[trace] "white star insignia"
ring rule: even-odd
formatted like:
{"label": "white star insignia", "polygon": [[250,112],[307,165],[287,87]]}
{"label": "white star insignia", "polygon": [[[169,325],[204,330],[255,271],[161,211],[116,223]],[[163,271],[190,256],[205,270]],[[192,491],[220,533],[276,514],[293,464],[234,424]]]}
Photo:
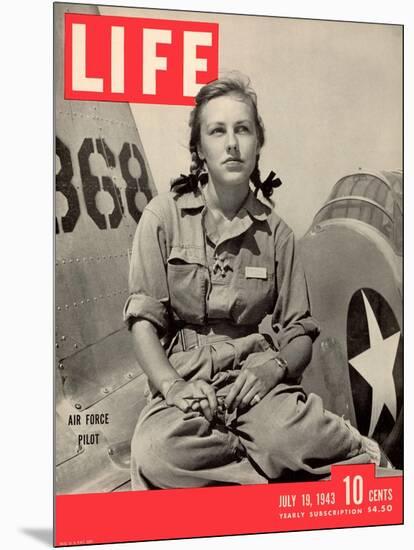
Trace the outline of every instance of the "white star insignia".
{"label": "white star insignia", "polygon": [[372,387],[372,405],[370,425],[369,429],[368,436],[372,436],[382,411],[384,405],[387,407],[395,422],[397,414],[397,402],[395,386],[393,376],[393,369],[400,337],[400,331],[385,339],[383,339],[377,320],[369,302],[362,290],[363,297],[367,319],[370,343],[370,348],[352,359],[349,362]]}

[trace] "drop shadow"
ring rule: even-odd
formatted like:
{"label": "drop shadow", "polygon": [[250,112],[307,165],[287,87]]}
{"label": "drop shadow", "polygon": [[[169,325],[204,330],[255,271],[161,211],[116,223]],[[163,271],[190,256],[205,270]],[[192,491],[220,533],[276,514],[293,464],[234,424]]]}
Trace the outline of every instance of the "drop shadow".
{"label": "drop shadow", "polygon": [[35,539],[43,543],[49,547],[53,547],[53,529],[49,528],[21,528],[20,531],[22,533],[33,539]]}

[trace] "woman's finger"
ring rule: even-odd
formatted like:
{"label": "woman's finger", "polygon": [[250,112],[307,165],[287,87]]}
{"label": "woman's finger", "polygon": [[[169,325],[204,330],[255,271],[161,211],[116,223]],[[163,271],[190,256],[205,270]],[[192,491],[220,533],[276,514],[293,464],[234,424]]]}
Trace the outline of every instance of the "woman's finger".
{"label": "woman's finger", "polygon": [[239,407],[243,400],[246,395],[255,387],[255,393],[257,393],[257,380],[253,377],[246,376],[243,385],[240,389],[234,400],[231,408],[231,412]]}
{"label": "woman's finger", "polygon": [[208,400],[209,405],[212,416],[214,416],[215,413],[217,409],[217,400],[215,392],[213,388],[207,382],[203,381],[202,380],[203,384],[202,383],[201,388]]}
{"label": "woman's finger", "polygon": [[207,398],[203,399],[202,398],[199,402],[200,407],[203,413],[207,420],[209,420],[211,422],[213,418],[212,412],[211,411],[209,402]]}
{"label": "woman's finger", "polygon": [[233,412],[238,406],[241,400],[244,396],[252,387],[256,382],[256,378],[254,377],[247,371],[241,371],[238,377],[235,381],[226,399],[226,405],[229,412]]}
{"label": "woman's finger", "polygon": [[177,397],[176,397],[174,401],[175,406],[177,406],[180,410],[184,412],[188,412],[190,410],[191,406],[191,405],[185,398]]}
{"label": "woman's finger", "polygon": [[189,382],[181,391],[180,394],[183,398],[191,400],[192,399],[200,399],[205,397],[204,393],[200,387],[193,382]]}
{"label": "woman's finger", "polygon": [[191,405],[191,409],[194,411],[196,411],[200,410],[200,402],[198,400],[194,400],[196,401],[193,401]]}
{"label": "woman's finger", "polygon": [[244,373],[240,373],[240,374],[233,383],[227,396],[225,400],[225,408],[230,411],[234,400],[238,394],[240,390],[244,384],[245,379],[245,375]]}
{"label": "woman's finger", "polygon": [[258,386],[258,384],[256,384],[245,394],[240,403],[240,406],[244,408],[248,406],[248,405],[253,406],[259,402],[261,401],[262,395],[260,394],[260,390]]}

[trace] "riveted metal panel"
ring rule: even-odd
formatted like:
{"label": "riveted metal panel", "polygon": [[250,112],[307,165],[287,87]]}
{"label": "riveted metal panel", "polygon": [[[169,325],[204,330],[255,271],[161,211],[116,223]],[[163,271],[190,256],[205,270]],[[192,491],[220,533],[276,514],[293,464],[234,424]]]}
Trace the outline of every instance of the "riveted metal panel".
{"label": "riveted metal panel", "polygon": [[130,340],[130,335],[125,328],[59,362],[62,366],[58,373],[62,377],[64,397],[79,410],[85,410],[108,395],[138,376],[142,372],[132,355]]}
{"label": "riveted metal panel", "polygon": [[128,294],[127,284],[128,262],[127,253],[104,259],[74,262],[60,261],[56,267],[57,284],[62,291],[56,295],[56,334],[59,347],[58,356],[62,358],[70,355],[78,350],[90,345],[123,327],[122,314],[123,307]]}
{"label": "riveted metal panel", "polygon": [[[98,13],[94,7],[66,5],[56,5],[56,40],[55,59],[56,83],[55,94],[56,116],[56,168],[57,182],[56,205],[56,287],[57,339],[59,346],[59,357],[65,357],[119,329],[122,317],[122,308],[126,298],[129,252],[140,212],[156,191],[138,132],[129,105],[104,102],[68,101],[63,98],[63,19],[62,12],[77,12]],[[70,209],[71,224],[65,220]]]}
{"label": "riveted metal panel", "polygon": [[[144,405],[144,379],[133,355],[130,336],[123,324],[122,312],[128,293],[129,254],[140,213],[156,191],[140,137],[129,105],[125,103],[70,101],[64,99],[63,62],[64,13],[99,13],[95,6],[55,4],[55,96],[56,198],[55,202],[56,230],[55,269],[56,391],[56,437],[57,491],[62,493],[116,490],[129,482],[129,445],[139,413]],[[86,426],[86,414],[108,414],[109,424]],[[79,442],[79,435],[96,433],[100,433],[99,444],[83,444]]]}
{"label": "riveted metal panel", "polygon": [[[55,460],[57,465],[58,465],[77,456],[79,452],[77,441],[77,435],[68,422],[69,414],[77,412],[70,407],[65,406],[64,398],[62,388],[62,379],[60,376],[56,376],[56,389],[55,402],[56,406],[55,423]],[[56,366],[60,370],[61,366],[60,363]]]}
{"label": "riveted metal panel", "polygon": [[101,492],[109,492],[115,489],[130,479],[129,471],[125,469],[121,469],[112,461],[108,452],[108,445],[102,433],[100,433],[102,444],[98,445],[92,445],[84,449],[74,458],[63,463],[56,468],[56,494],[86,493]]}
{"label": "riveted metal panel", "polygon": [[[85,410],[78,409],[73,401],[67,398],[63,392],[58,392],[58,400],[56,404],[57,418],[56,458],[57,470],[57,480],[56,489],[59,494],[81,492],[96,491],[101,492],[112,491],[129,480],[130,454],[130,443],[139,414],[146,402],[144,394],[145,378],[142,374],[129,380],[126,384],[107,394],[99,401]],[[84,435],[90,435],[99,433],[98,443],[87,445],[77,437]],[[88,423],[87,414],[90,419],[98,415],[107,415],[108,423],[100,424]],[[62,378],[60,369],[58,379],[58,383]]]}

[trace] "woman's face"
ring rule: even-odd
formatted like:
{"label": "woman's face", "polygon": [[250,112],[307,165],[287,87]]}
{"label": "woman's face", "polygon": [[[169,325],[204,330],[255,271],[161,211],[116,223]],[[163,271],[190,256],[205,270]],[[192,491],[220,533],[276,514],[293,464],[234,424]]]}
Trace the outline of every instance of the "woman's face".
{"label": "woman's face", "polygon": [[255,166],[256,158],[260,148],[257,137],[255,123],[251,105],[237,95],[226,95],[212,99],[202,107],[201,115],[200,138],[198,149],[199,158],[205,160],[210,177],[215,183],[221,185],[233,185],[248,184],[250,176]]}

